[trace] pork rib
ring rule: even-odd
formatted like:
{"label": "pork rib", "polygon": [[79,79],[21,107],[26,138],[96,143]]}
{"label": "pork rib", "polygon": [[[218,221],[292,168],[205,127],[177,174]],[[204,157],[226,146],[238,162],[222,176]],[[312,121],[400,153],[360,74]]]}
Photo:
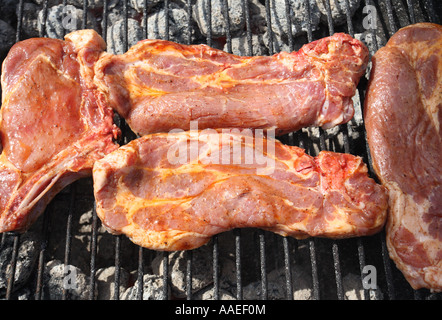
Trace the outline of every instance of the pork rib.
{"label": "pork rib", "polygon": [[327,128],[350,121],[354,113],[352,98],[359,80],[365,70],[368,60],[368,51],[364,44],[346,34],[339,33],[305,45],[297,52],[289,53],[283,52],[270,56],[241,57],[202,45],[184,45],[162,40],[143,40],[121,55],[104,54],[95,66],[95,82],[107,98],[109,103],[127,122],[133,131],[140,135],[167,131],[177,128],[189,131],[191,121],[198,121],[198,128],[253,128],[274,129],[277,135],[297,130],[303,127],[320,126]]}
{"label": "pork rib", "polygon": [[90,175],[94,161],[117,148],[113,140],[120,132],[113,122],[113,112],[93,83],[93,66],[105,47],[105,42],[93,31],[77,31],[66,36],[66,41],[56,39],[40,38],[28,39],[14,45],[3,63],[1,80],[3,92],[0,125],[2,152],[0,158],[0,232],[13,231],[25,231],[44,210],[49,201],[66,185],[79,178]]}
{"label": "pork rib", "polygon": [[442,26],[428,23],[422,23],[409,26],[399,30],[373,57],[373,67],[366,97],[365,113],[367,136],[375,172],[389,191],[390,205],[387,227],[387,244],[390,256],[414,289],[427,288],[436,291],[442,291],[442,130]]}
{"label": "pork rib", "polygon": [[306,154],[302,148],[284,145],[276,140],[257,137],[237,130],[217,131],[209,130],[147,135],[132,141],[96,162],[93,169],[94,191],[98,216],[110,233],[127,235],[134,243],[147,248],[159,250],[184,250],[198,247],[206,243],[215,234],[235,228],[255,227],[298,238],[313,236],[340,238],[373,234],[383,228],[388,203],[386,190],[368,176],[366,167],[360,157],[324,151],[314,158]]}

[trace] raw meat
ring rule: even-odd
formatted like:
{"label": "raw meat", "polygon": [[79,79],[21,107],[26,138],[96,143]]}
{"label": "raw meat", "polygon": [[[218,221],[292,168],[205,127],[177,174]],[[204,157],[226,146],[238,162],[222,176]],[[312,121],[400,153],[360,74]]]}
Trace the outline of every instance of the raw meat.
{"label": "raw meat", "polygon": [[159,250],[182,250],[196,248],[208,242],[213,235],[235,228],[255,227],[298,238],[317,236],[336,238],[370,235],[380,230],[385,222],[388,202],[386,189],[368,176],[366,166],[360,157],[324,151],[314,158],[306,154],[302,148],[284,145],[276,140],[252,135],[251,131],[241,133],[239,129],[218,131],[206,129],[202,131],[191,131],[147,135],[132,141],[95,163],[93,171],[94,189],[98,216],[110,233],[127,235],[134,243],[147,248]]}
{"label": "raw meat", "polygon": [[162,40],[143,40],[122,55],[104,54],[97,63],[95,69],[95,82],[107,98],[109,103],[127,122],[133,131],[139,135],[168,131],[176,128],[189,130],[192,121],[197,121],[198,129],[213,128],[254,128],[273,129],[279,135],[309,126],[321,126],[326,129],[349,121],[354,113],[352,98],[359,80],[365,70],[368,60],[368,51],[364,44],[346,34],[339,33],[305,45],[297,52],[289,53],[283,52],[270,56],[241,57],[202,45],[184,45]]}
{"label": "raw meat", "polygon": [[386,231],[389,254],[414,289],[427,288],[436,291],[442,291],[442,137],[441,133],[442,107],[442,26],[428,23],[420,23],[400,29],[373,57],[373,67],[366,97],[365,113],[367,136],[375,172],[384,186],[389,189],[390,206]]}
{"label": "raw meat", "polygon": [[0,158],[0,232],[13,231],[26,231],[44,210],[49,201],[64,187],[76,179],[90,175],[94,161],[117,148],[113,140],[120,131],[113,123],[113,112],[93,83],[93,66],[105,47],[105,42],[93,31],[79,31],[66,35],[66,41],[54,39],[37,38],[25,40],[14,45],[11,49],[2,66],[2,100],[0,128],[2,151]]}

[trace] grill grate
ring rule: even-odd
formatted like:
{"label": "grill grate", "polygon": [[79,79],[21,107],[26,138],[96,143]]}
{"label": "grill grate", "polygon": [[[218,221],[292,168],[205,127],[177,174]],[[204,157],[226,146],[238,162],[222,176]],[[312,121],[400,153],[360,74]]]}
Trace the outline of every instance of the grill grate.
{"label": "grill grate", "polygon": [[[298,266],[307,266],[311,280],[309,287],[312,299],[346,299],[344,278],[351,272],[357,274],[362,283],[365,266],[375,266],[377,273],[377,290],[364,289],[360,299],[440,299],[442,294],[432,294],[427,290],[412,290],[389,258],[384,233],[362,238],[342,240],[314,239],[300,240],[281,237],[262,230],[236,230],[215,236],[209,244],[211,256],[207,261],[206,268],[212,268],[212,281],[208,286],[213,288],[213,299],[222,299],[223,284],[221,280],[225,255],[233,255],[234,267],[234,298],[245,299],[245,285],[257,280],[260,299],[273,299],[270,275],[273,269],[282,266],[284,281],[285,299],[293,299],[299,279],[292,271]],[[102,255],[110,255],[100,247],[103,241],[113,241],[113,255],[114,267],[112,297],[118,299],[121,295],[120,284],[123,277],[122,269],[134,270],[132,279],[135,289],[135,299],[143,300],[144,276],[152,272],[150,264],[154,258],[161,259],[161,299],[173,298],[170,287],[171,253],[157,253],[134,245],[122,236],[103,235],[100,222],[97,217],[90,184],[83,180],[70,185],[51,202],[37,227],[41,236],[35,266],[26,286],[32,293],[27,299],[46,299],[45,270],[48,259],[61,249],[65,267],[78,259],[74,247],[78,244],[74,237],[81,227],[88,227],[87,237],[90,250],[81,253],[82,258],[88,261],[87,299],[97,299],[98,273],[103,262]],[[307,12],[305,18],[307,25],[304,43],[338,32],[346,32],[354,36],[361,23],[361,9],[364,5],[376,8],[381,28],[371,30],[370,54],[375,52],[383,45],[378,41],[385,41],[403,26],[403,16],[399,19],[399,9],[406,9],[407,24],[423,21],[440,22],[433,1],[407,0],[405,5],[399,0],[387,0],[376,2],[369,0],[362,1],[360,10],[352,17],[349,0],[342,1],[347,23],[337,26],[333,23],[331,1],[325,1],[326,21],[319,30],[314,30],[311,3],[305,0]],[[298,145],[314,156],[320,149],[357,154],[363,157],[373,175],[369,153],[365,141],[365,134],[362,123],[353,120],[347,124],[339,126],[338,131],[326,131],[309,128],[281,137],[282,142],[292,145]],[[19,260],[19,250],[23,235],[8,233],[1,236],[1,252],[12,251],[8,260],[8,274],[4,292],[4,299],[19,299],[19,294],[16,271]],[[185,271],[183,275],[185,286],[185,299],[189,300],[197,298],[193,288],[193,281],[199,272],[195,259],[195,251],[187,251],[185,255]],[[267,27],[267,44],[269,55],[277,52],[275,41],[278,37],[274,31],[271,10],[274,0],[261,1],[264,8]],[[241,0],[245,24],[246,46],[244,55],[253,55],[252,22],[250,0]],[[213,46],[220,40],[213,37],[212,1],[205,1],[205,19],[207,24],[206,45]],[[225,36],[226,51],[232,52],[232,33],[227,0],[222,0],[221,4],[226,31]],[[287,43],[290,51],[297,49],[292,29],[291,1],[285,0],[285,12],[287,23]],[[124,33],[123,46],[125,52],[129,46],[129,0],[122,0]],[[186,0],[187,23],[185,43],[191,44],[193,31],[192,18],[194,0]],[[101,35],[107,39],[110,1],[104,0],[102,9],[99,13],[101,20]],[[16,41],[23,40],[23,22],[24,0],[20,0],[17,6]],[[148,37],[149,16],[156,7],[151,7],[149,1],[144,0],[142,14],[143,37]],[[91,221],[82,225],[78,221],[81,201],[86,202],[93,210]],[[47,36],[46,25],[49,3],[44,0],[42,9],[43,25],[39,28],[41,37]],[[358,87],[356,107],[361,115],[361,102],[364,98],[366,79],[362,79]],[[171,1],[165,0],[162,5],[166,8],[165,40],[169,40],[169,32]],[[123,120],[119,118],[125,143],[134,138]],[[81,27],[85,29],[88,24],[88,1],[84,0]],[[50,236],[57,231],[64,232],[64,243],[53,243]],[[69,289],[63,289],[61,300],[74,298]],[[253,252],[249,252],[250,233],[255,244]],[[234,239],[226,254],[225,239]],[[58,203],[67,204],[67,210],[63,211],[57,208]],[[58,224],[62,218],[58,216],[66,216],[65,222]],[[349,133],[359,133],[356,139]]]}

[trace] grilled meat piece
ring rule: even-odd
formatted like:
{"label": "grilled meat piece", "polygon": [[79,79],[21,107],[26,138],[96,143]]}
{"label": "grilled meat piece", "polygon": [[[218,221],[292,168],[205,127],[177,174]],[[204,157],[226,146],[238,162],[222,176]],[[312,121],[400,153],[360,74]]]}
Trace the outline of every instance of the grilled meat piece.
{"label": "grilled meat piece", "polygon": [[14,45],[3,63],[1,83],[3,92],[1,109],[0,132],[2,151],[0,158],[0,232],[11,231],[25,231],[44,210],[49,201],[64,187],[76,179],[90,175],[94,161],[117,148],[113,141],[119,131],[113,123],[113,112],[93,84],[93,66],[101,53],[105,48],[105,42],[93,31],[78,31],[67,35],[65,41],[55,39],[39,38],[25,40]]}
{"label": "grilled meat piece", "polygon": [[208,242],[213,235],[235,228],[255,227],[298,238],[313,236],[340,238],[373,234],[381,229],[385,222],[388,202],[386,190],[367,175],[367,168],[360,157],[351,155],[323,151],[315,158],[305,154],[303,149],[282,144],[276,140],[233,130],[208,130],[146,135],[130,142],[95,163],[93,171],[94,187],[98,216],[110,233],[127,235],[134,243],[147,248],[159,250],[182,250],[196,248]]}
{"label": "grilled meat piece", "polygon": [[442,291],[442,127],[442,26],[428,23],[420,23],[400,29],[373,57],[373,67],[366,97],[365,110],[367,136],[375,171],[383,185],[389,189],[390,206],[387,227],[387,242],[389,254],[414,289],[427,288],[436,291]]}
{"label": "grilled meat piece", "polygon": [[354,113],[352,98],[359,80],[365,70],[368,60],[368,51],[363,43],[345,34],[337,34],[305,45],[297,52],[289,53],[283,52],[270,56],[241,57],[202,45],[184,45],[162,40],[143,40],[121,55],[104,54],[95,67],[95,80],[99,89],[105,94],[109,103],[127,122],[133,131],[139,135],[168,131],[177,128],[189,130],[191,121],[198,121],[198,129],[213,128],[252,128],[275,129],[277,136],[309,126],[320,126],[327,128],[350,121]]}

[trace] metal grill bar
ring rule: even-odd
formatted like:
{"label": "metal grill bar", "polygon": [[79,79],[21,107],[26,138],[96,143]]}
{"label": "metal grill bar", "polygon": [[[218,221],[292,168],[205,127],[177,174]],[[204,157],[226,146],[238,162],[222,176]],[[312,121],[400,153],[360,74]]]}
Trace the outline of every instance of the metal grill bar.
{"label": "metal grill bar", "polygon": [[96,261],[97,249],[98,227],[98,217],[96,211],[96,204],[94,201],[92,220],[92,225],[90,250],[91,254],[90,263],[90,278],[89,295],[89,299],[92,300],[95,298],[95,291],[96,283],[95,279],[96,273]]}
{"label": "metal grill bar", "polygon": [[186,298],[187,300],[191,300],[192,298],[192,260],[193,252],[194,251],[190,250],[186,252]]}
{"label": "metal grill bar", "polygon": [[17,261],[18,250],[20,238],[20,236],[16,234],[12,236],[14,237],[12,255],[10,263],[11,268],[10,269],[10,273],[7,284],[6,299],[10,300],[15,278],[15,274]]}
{"label": "metal grill bar", "polygon": [[219,276],[220,272],[219,265],[219,261],[218,240],[218,236],[216,235],[213,239],[213,255],[212,259],[213,275],[213,297],[215,300],[219,300],[220,295],[219,294]]}
{"label": "metal grill bar", "polygon": [[[75,202],[76,194],[76,184],[73,184],[69,187],[70,191],[70,199],[66,228],[66,233],[65,252],[64,265],[66,266],[70,264],[71,247],[72,231],[72,222]],[[69,291],[65,288],[63,288],[62,296],[62,300],[67,300],[69,297]]]}

